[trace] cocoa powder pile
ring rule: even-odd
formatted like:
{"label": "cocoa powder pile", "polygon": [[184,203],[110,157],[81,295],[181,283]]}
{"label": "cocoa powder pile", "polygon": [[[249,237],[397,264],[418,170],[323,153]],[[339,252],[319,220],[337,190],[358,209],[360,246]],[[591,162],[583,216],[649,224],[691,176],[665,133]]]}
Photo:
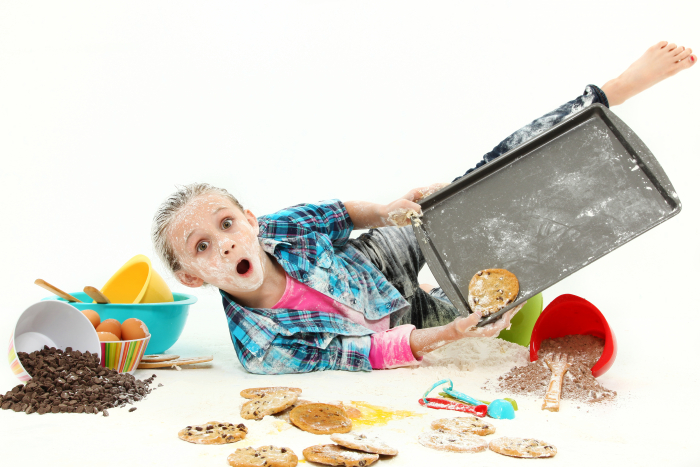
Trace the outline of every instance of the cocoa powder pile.
{"label": "cocoa powder pile", "polygon": [[[18,352],[18,356],[23,366],[32,378],[26,385],[19,384],[0,398],[1,409],[19,412],[44,414],[48,413],[83,413],[96,414],[102,412],[103,416],[108,416],[107,408],[120,407],[141,400],[152,391],[149,387],[156,375],[142,381],[129,374],[120,374],[116,371],[102,367],[97,355],[87,352],[73,351],[69,346],[65,351],[46,346],[41,350],[28,353]],[[132,407],[130,412],[137,409]]]}
{"label": "cocoa powder pile", "polygon": [[507,373],[499,377],[496,383],[487,382],[487,386],[500,391],[531,396],[544,397],[547,388],[552,374],[544,359],[548,355],[558,354],[565,355],[572,364],[564,376],[561,398],[580,401],[590,403],[615,399],[617,393],[602,386],[591,373],[591,369],[602,355],[604,344],[602,339],[589,335],[569,335],[559,338],[544,340],[538,353],[538,360],[521,367],[514,367]]}

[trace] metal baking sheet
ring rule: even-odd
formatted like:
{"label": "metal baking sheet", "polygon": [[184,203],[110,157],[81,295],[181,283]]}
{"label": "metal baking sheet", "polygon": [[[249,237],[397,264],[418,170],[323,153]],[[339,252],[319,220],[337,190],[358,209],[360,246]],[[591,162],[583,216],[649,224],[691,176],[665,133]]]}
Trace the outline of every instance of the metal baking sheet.
{"label": "metal baking sheet", "polygon": [[465,314],[470,313],[467,301],[469,281],[478,270],[489,268],[504,268],[514,273],[520,281],[520,292],[515,302],[498,313],[481,320],[480,327],[496,320],[503,313],[677,214],[681,211],[681,203],[670,181],[651,152],[629,127],[605,106],[595,104],[421,201],[423,216],[413,227],[432,273],[453,304]]}

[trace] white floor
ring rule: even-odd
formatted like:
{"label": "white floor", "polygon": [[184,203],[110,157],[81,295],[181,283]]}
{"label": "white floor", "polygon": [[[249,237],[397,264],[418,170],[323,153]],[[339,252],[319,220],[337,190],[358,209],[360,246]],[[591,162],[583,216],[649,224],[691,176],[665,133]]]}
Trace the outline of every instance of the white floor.
{"label": "white floor", "polygon": [[[504,395],[480,389],[486,379],[496,377],[509,369],[506,365],[463,371],[447,366],[377,371],[370,373],[324,372],[301,375],[259,376],[246,373],[238,363],[226,332],[223,314],[217,308],[216,297],[208,295],[195,307],[184,334],[170,352],[183,356],[215,355],[213,363],[196,369],[138,370],[137,377],[144,378],[156,373],[155,390],[144,400],[135,404],[137,410],[131,413],[126,408],[109,410],[109,417],[72,414],[29,415],[7,411],[1,412],[3,440],[13,451],[3,450],[2,457],[31,465],[92,465],[96,458],[103,465],[122,465],[126,456],[134,456],[135,465],[226,465],[225,458],[238,447],[272,445],[289,447],[301,457],[301,451],[310,445],[331,443],[329,437],[305,433],[270,416],[259,422],[243,420],[240,416],[240,389],[271,385],[288,385],[303,388],[303,398],[318,401],[360,401],[393,409],[414,411],[418,415],[379,426],[359,428],[362,432],[381,437],[399,449],[398,457],[382,459],[381,464],[401,466],[465,464],[475,462],[479,465],[509,465],[514,461],[491,452],[472,454],[443,453],[423,447],[416,440],[419,433],[429,430],[432,419],[461,415],[455,412],[424,409],[416,402],[427,388],[440,378],[451,378],[457,390],[482,398],[496,398]],[[610,372],[600,378],[604,385],[619,392],[619,400],[611,406],[592,406],[565,400],[559,413],[541,411],[541,400],[515,396],[520,408],[514,420],[491,420],[497,431],[495,435],[533,437],[553,443],[560,451],[551,462],[557,465],[654,465],[672,460],[671,465],[694,465],[697,458],[692,442],[696,435],[692,427],[699,413],[691,394],[697,394],[697,381],[692,379],[692,357],[668,335],[656,340],[667,349],[645,344],[643,338],[630,338],[631,329],[622,322],[617,328],[620,344],[620,355]],[[247,438],[235,445],[202,446],[185,443],[177,438],[177,432],[187,425],[204,423],[212,420],[246,424],[250,430]],[[15,384],[8,370],[0,381],[4,391]],[[676,359],[668,355],[672,350],[681,353]]]}
{"label": "white floor", "polygon": [[[257,215],[299,202],[333,198],[389,202],[414,187],[454,178],[514,129],[580,93],[587,83],[600,84],[618,74],[650,45],[664,39],[700,49],[698,2],[592,2],[493,3],[476,7],[464,2],[302,2],[176,4],[165,2],[38,4],[0,3],[0,220],[0,292],[0,337],[8,338],[19,312],[48,294],[32,284],[38,276],[71,292],[103,284],[122,263],[139,252],[154,258],[149,238],[150,221],[157,205],[179,184],[202,180],[231,189]],[[697,465],[698,368],[700,318],[697,304],[700,202],[698,145],[700,67],[663,83],[614,110],[650,147],[676,188],[684,207],[679,215],[544,292],[545,304],[564,292],[583,296],[603,311],[618,337],[619,353],[615,365],[600,381],[620,394],[618,404],[591,408],[567,402],[559,413],[541,412],[538,401],[520,398],[517,419],[496,424],[499,434],[542,438],[558,447],[556,465]],[[181,339],[170,351],[183,356],[215,355],[213,363],[201,369],[157,370],[159,387],[131,413],[112,409],[110,416],[46,415],[0,412],[0,461],[4,465],[222,465],[234,446],[195,446],[178,440],[175,433],[185,425],[213,420],[239,421],[240,389],[266,385],[295,385],[310,399],[358,401],[424,414],[370,430],[399,447],[400,454],[383,465],[509,464],[515,461],[489,452],[475,455],[442,454],[417,445],[416,434],[428,429],[430,420],[451,414],[419,408],[417,400],[431,382],[448,376],[462,392],[487,398],[500,396],[480,389],[486,378],[497,377],[504,368],[483,367],[470,372],[447,368],[404,369],[358,374],[338,372],[266,377],[247,374],[236,361],[217,294],[210,290],[184,290],[157,265],[173,289],[198,295]],[[329,441],[270,420],[250,424],[250,436],[236,446],[286,445],[299,454],[306,446]],[[0,372],[0,392],[18,383],[8,369]]]}

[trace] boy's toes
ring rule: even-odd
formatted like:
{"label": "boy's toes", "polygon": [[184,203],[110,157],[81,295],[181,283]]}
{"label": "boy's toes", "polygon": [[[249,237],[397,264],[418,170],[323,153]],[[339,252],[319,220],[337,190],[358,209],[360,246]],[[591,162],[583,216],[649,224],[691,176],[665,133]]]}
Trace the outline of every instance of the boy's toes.
{"label": "boy's toes", "polygon": [[693,55],[689,55],[688,57],[675,63],[675,70],[671,73],[674,74],[681,70],[689,68],[697,63],[697,56]]}
{"label": "boy's toes", "polygon": [[685,59],[692,54],[692,49],[690,48],[684,48],[684,50],[677,55],[676,58],[677,61],[681,61]]}

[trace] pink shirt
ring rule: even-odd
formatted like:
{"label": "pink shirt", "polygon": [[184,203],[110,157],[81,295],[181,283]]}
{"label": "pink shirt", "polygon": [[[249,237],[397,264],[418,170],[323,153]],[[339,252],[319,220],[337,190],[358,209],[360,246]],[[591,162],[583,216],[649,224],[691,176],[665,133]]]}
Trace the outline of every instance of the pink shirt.
{"label": "pink shirt", "polygon": [[321,293],[292,278],[287,274],[285,291],[282,297],[272,308],[317,311],[338,314],[355,323],[375,331],[371,336],[371,344],[369,356],[370,363],[373,369],[385,369],[411,365],[417,365],[420,361],[415,359],[411,350],[409,340],[411,332],[416,328],[412,325],[403,325],[390,329],[390,319],[388,315],[378,320],[367,320],[363,314]]}

